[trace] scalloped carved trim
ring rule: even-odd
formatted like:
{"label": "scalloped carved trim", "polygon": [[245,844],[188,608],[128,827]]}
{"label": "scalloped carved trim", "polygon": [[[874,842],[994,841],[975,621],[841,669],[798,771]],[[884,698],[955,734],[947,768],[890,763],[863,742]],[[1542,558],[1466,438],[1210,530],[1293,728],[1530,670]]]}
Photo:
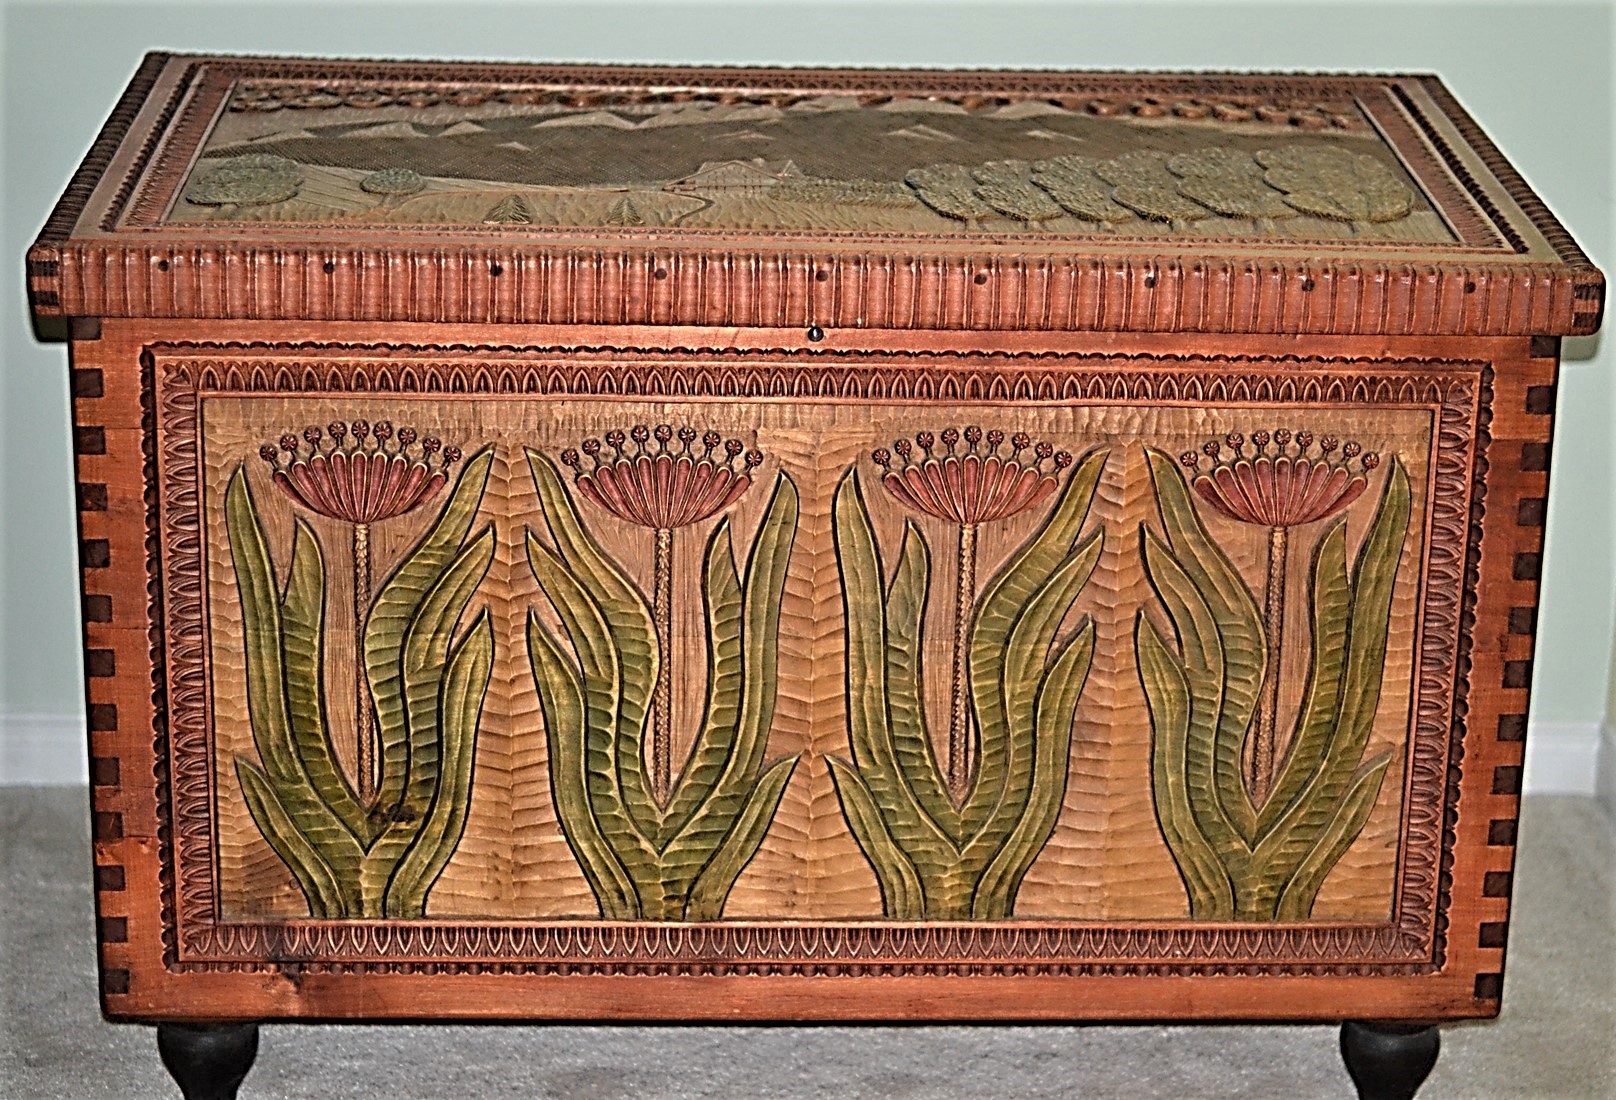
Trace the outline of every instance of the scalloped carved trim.
{"label": "scalloped carved trim", "polygon": [[553,974],[617,973],[867,975],[1139,974],[1144,975],[1355,974],[1396,975],[1432,972],[1418,945],[1390,928],[1079,927],[1010,925],[985,928],[947,924],[807,924],[743,925],[685,924],[442,925],[291,921],[265,925],[222,924],[187,937],[186,968],[279,971],[284,964],[262,960],[297,958],[306,972],[439,972]]}

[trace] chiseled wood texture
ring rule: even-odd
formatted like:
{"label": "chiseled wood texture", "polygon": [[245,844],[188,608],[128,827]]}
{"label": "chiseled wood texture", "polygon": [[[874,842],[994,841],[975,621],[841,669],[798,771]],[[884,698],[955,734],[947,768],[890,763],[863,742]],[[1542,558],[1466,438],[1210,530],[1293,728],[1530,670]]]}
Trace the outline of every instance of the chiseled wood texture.
{"label": "chiseled wood texture", "polygon": [[[1372,1018],[1433,1020],[1496,1014],[1501,988],[1560,336],[1597,326],[1604,280],[1434,78],[805,72],[432,66],[152,56],[28,257],[35,316],[70,318],[102,992],[109,1015],[142,1020],[435,1017],[770,1019]],[[1016,119],[1156,135],[1176,150],[1217,132],[1248,153],[1303,132],[1373,144],[1407,183],[1412,211],[1447,228],[1299,234],[1306,225],[1095,230],[1071,223],[937,222],[917,207],[881,231],[856,216],[796,229],[723,224],[744,206],[711,206],[718,227],[448,223],[400,225],[415,202],[324,176],[310,195],[347,196],[331,217],[293,224],[273,205],[198,213],[175,204],[200,178],[199,146],[275,135],[299,95],[378,96],[376,120],[427,125],[613,109],[647,120],[684,109],[633,91],[656,84],[693,87],[730,108],[832,105]],[[796,524],[779,600],[777,691],[762,757],[797,762],[717,921],[603,919],[563,818],[525,633],[530,607],[547,630],[565,630],[527,559],[527,528],[546,534],[529,446],[552,459],[617,425],[708,426],[765,453],[752,487],[726,513],[742,570],[782,471],[796,487]],[[1390,759],[1378,795],[1302,921],[1193,919],[1152,787],[1152,721],[1135,638],[1140,613],[1177,645],[1140,530],[1163,532],[1162,484],[1143,447],[1190,452],[1211,438],[1283,427],[1339,434],[1383,458],[1345,513],[1349,563],[1394,482],[1392,455],[1408,473],[1410,521],[1391,575],[1384,684],[1361,760]],[[241,566],[223,521],[231,479],[242,466],[279,584],[299,518],[325,555],[325,692],[338,767],[355,774],[353,525],[314,514],[275,488],[257,450],[287,430],[362,418],[408,424],[489,461],[470,530],[493,524],[492,552],[454,637],[486,609],[492,646],[463,832],[416,916],[311,921],[303,892],[244,801],[237,759],[261,759],[247,704]],[[921,687],[936,753],[948,736],[957,526],[910,513],[883,487],[871,452],[922,432],[998,423],[1075,452],[1109,446],[1080,534],[1106,533],[1061,634],[1093,621],[1093,656],[1072,723],[1063,797],[1006,919],[890,919],[883,884],[853,832],[831,761],[851,757],[842,475],[857,468],[884,578],[891,582],[907,515],[929,543],[932,570]],[[674,666],[671,755],[677,772],[699,723],[704,668],[700,563],[716,514],[674,534],[668,629]],[[1322,522],[1290,530],[1276,745],[1283,757],[1312,657],[1305,592]],[[607,517],[557,466],[586,526],[647,598],[656,589],[652,531]],[[450,503],[455,479],[426,504],[368,529],[373,593]],[[1270,533],[1221,517],[1192,493],[1199,516],[1262,606]],[[1050,516],[1050,502],[982,528],[973,550],[979,589]],[[1010,205],[991,168],[971,186]],[[244,108],[210,138],[215,111]]]}
{"label": "chiseled wood texture", "polygon": [[[336,393],[314,400],[217,397],[205,405],[204,486],[210,668],[220,915],[303,916],[306,904],[241,802],[234,760],[255,755],[246,699],[239,600],[219,506],[231,473],[246,464],[272,549],[290,545],[294,507],[271,484],[255,457],[261,442],[357,411],[388,412],[398,425],[430,423],[444,438],[496,447],[496,468],[478,520],[494,523],[498,553],[476,601],[501,618],[494,632],[499,676],[488,692],[467,831],[432,895],[434,916],[527,918],[594,916],[595,903],[563,842],[550,800],[542,716],[526,658],[525,611],[544,607],[521,545],[539,510],[521,448],[556,454],[583,438],[636,420],[755,432],[768,470],[785,469],[796,483],[814,522],[800,531],[781,609],[787,652],[806,647],[808,667],[787,667],[778,679],[781,714],[769,741],[770,757],[809,751],[807,770],[725,910],[727,916],[784,919],[880,916],[880,898],[846,832],[823,756],[847,756],[842,606],[827,504],[848,468],[873,472],[872,448],[950,423],[1007,423],[1002,406],[885,405],[873,419],[863,406],[794,403],[714,409],[697,402],[636,403],[507,399],[446,408],[421,398]],[[1019,410],[1012,423],[1038,437],[1112,446],[1110,481],[1121,498],[1094,510],[1093,523],[1110,535],[1107,567],[1072,614],[1092,616],[1105,636],[1084,697],[1065,812],[1018,899],[1017,915],[1073,919],[1164,919],[1183,915],[1185,899],[1151,807],[1149,720],[1130,653],[1133,616],[1156,605],[1131,535],[1152,519],[1154,501],[1137,436],[1174,453],[1275,418],[1235,409],[1044,408]],[[1316,917],[1359,921],[1389,918],[1402,788],[1391,781],[1367,830],[1332,876]],[[351,705],[340,688],[353,677],[351,593],[343,522],[313,516],[327,562],[329,642],[324,679],[334,697],[333,740],[350,775],[355,767]],[[1402,751],[1410,699],[1421,540],[1404,545],[1373,750]],[[1431,444],[1428,412],[1310,412],[1299,421],[1384,454],[1401,453],[1420,484]],[[676,604],[674,761],[685,760],[698,725],[706,673],[699,598]],[[955,629],[947,599],[933,597],[924,673],[934,739],[945,729],[949,702],[946,640]],[[1291,601],[1281,722],[1287,726],[1298,709],[1308,656],[1306,600]],[[648,535],[580,503],[645,592],[651,589]],[[1211,520],[1248,578],[1260,578],[1266,565],[1266,528]],[[431,519],[423,513],[374,527],[371,550],[379,577]],[[1041,514],[1032,512],[982,533],[979,569],[991,577]],[[711,524],[678,533],[676,593],[700,594],[699,550]],[[936,593],[955,585],[948,523],[928,519],[921,528],[933,547]],[[868,499],[884,546],[896,546],[905,516],[889,495],[872,488]],[[756,491],[731,514],[742,546],[757,521],[764,495]],[[1384,478],[1379,476],[1351,516],[1354,555]],[[1293,591],[1305,592],[1312,548],[1304,542],[1289,563]],[[1414,514],[1428,512],[1422,492]]]}

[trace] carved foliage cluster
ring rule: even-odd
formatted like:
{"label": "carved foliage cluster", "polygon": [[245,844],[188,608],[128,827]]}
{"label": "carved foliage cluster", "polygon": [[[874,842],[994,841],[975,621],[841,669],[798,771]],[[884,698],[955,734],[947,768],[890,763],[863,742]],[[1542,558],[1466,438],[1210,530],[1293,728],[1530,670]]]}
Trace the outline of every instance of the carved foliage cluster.
{"label": "carved foliage cluster", "polygon": [[1111,228],[1136,216],[1182,229],[1209,217],[1251,219],[1256,233],[1273,233],[1275,220],[1302,214],[1363,226],[1405,218],[1413,209],[1414,193],[1378,158],[1315,143],[1302,143],[1261,151],[1255,155],[1222,146],[1173,155],[1154,150],[1130,152],[1106,160],[1071,154],[1038,161],[998,160],[972,167],[938,163],[908,172],[906,181],[924,203],[940,214],[970,224],[999,214],[1031,227],[1066,214]]}

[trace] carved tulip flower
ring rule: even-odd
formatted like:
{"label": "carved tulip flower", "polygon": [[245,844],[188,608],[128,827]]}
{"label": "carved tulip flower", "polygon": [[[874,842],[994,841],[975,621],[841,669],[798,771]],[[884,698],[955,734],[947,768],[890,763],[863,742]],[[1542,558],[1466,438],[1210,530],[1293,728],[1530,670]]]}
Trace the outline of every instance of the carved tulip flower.
{"label": "carved tulip flower", "polygon": [[259,450],[262,458],[272,466],[274,483],[297,503],[325,517],[366,525],[402,515],[430,499],[447,483],[449,468],[462,457],[457,447],[445,448],[432,436],[421,440],[419,454],[412,453],[418,434],[409,426],[395,432],[387,420],[373,425],[358,419],[350,426],[339,421],[329,424],[324,435],[319,427],[306,427],[301,440],[291,434],[281,436],[278,447],[267,444]]}
{"label": "carved tulip flower", "polygon": [[618,517],[638,525],[667,531],[697,523],[735,504],[752,484],[751,473],[764,459],[758,450],[746,451],[739,439],[724,440],[716,430],[700,435],[701,455],[696,454],[697,431],[687,426],[675,431],[665,424],[652,429],[637,425],[626,436],[620,429],[606,433],[605,442],[616,454],[605,455],[599,440],[584,441],[581,450],[593,463],[593,470],[584,470],[578,450],[563,451],[562,462],[578,471],[575,484],[587,498]]}
{"label": "carved tulip flower", "polygon": [[671,747],[672,701],[672,581],[674,569],[674,531],[703,521],[734,505],[753,484],[753,472],[765,460],[762,452],[712,430],[699,433],[694,427],[663,424],[651,428],[643,425],[608,431],[601,440],[592,438],[562,452],[561,462],[575,470],[575,484],[582,495],[621,520],[655,530],[653,618],[661,654],[654,697],[651,754],[655,794],[665,801],[672,787]]}
{"label": "carved tulip flower", "polygon": [[[450,468],[462,458],[460,449],[430,437],[419,439],[415,430],[406,426],[395,431],[390,421],[334,421],[324,429],[310,425],[299,435],[284,433],[276,444],[264,444],[258,453],[271,468],[274,484],[297,504],[321,516],[353,524],[354,619],[356,653],[362,651],[362,634],[371,598],[370,525],[405,514],[435,496],[447,484]],[[361,801],[368,803],[375,795],[374,718],[363,675],[356,675],[357,790]]]}
{"label": "carved tulip flower", "polygon": [[1345,510],[1368,488],[1368,473],[1379,465],[1379,456],[1350,440],[1344,444],[1329,434],[1316,439],[1308,430],[1254,430],[1248,439],[1238,432],[1205,442],[1200,452],[1186,451],[1180,457],[1196,493],[1220,514],[1232,520],[1269,528],[1265,623],[1269,658],[1248,778],[1255,798],[1265,796],[1275,765],[1275,736],[1282,644],[1289,529],[1331,518]]}
{"label": "carved tulip flower", "polygon": [[926,431],[873,452],[872,459],[884,472],[880,482],[903,507],[959,526],[947,778],[957,798],[966,788],[969,748],[968,641],[976,583],[976,538],[978,525],[1006,519],[1034,507],[1050,497],[1058,487],[1060,473],[1073,463],[1072,455],[1018,432],[1008,437],[1000,430],[985,431],[974,425],[961,430],[951,427],[936,435]]}
{"label": "carved tulip flower", "polygon": [[[1274,528],[1285,528],[1315,522],[1340,513],[1367,489],[1367,473],[1379,465],[1376,453],[1362,453],[1360,445],[1350,441],[1341,446],[1333,436],[1320,438],[1315,455],[1312,434],[1304,431],[1294,433],[1282,428],[1271,433],[1260,430],[1251,433],[1249,457],[1245,438],[1237,432],[1205,444],[1201,451],[1212,460],[1209,470],[1200,470],[1200,458],[1194,451],[1183,454],[1180,461],[1193,472],[1192,485],[1197,493],[1227,518]],[[1360,466],[1356,473],[1350,466],[1355,458]]]}

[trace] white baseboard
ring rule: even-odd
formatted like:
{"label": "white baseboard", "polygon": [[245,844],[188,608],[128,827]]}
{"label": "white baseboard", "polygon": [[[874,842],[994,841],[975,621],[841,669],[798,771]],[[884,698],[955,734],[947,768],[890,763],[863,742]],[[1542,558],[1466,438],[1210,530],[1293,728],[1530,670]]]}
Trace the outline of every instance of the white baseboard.
{"label": "white baseboard", "polygon": [[1608,721],[1602,725],[1596,772],[1596,796],[1609,817],[1616,823],[1616,721]]}
{"label": "white baseboard", "polygon": [[1529,725],[1522,792],[1529,794],[1595,795],[1602,731],[1608,728],[1602,723],[1534,723]]}
{"label": "white baseboard", "polygon": [[0,715],[0,785],[43,786],[86,786],[89,782],[84,718],[76,715]]}
{"label": "white baseboard", "polygon": [[[1530,794],[1598,795],[1616,815],[1616,726],[1603,723],[1534,723],[1529,732],[1523,790]],[[58,786],[87,784],[88,776],[83,719],[77,716],[45,715],[0,715],[0,785]]]}

